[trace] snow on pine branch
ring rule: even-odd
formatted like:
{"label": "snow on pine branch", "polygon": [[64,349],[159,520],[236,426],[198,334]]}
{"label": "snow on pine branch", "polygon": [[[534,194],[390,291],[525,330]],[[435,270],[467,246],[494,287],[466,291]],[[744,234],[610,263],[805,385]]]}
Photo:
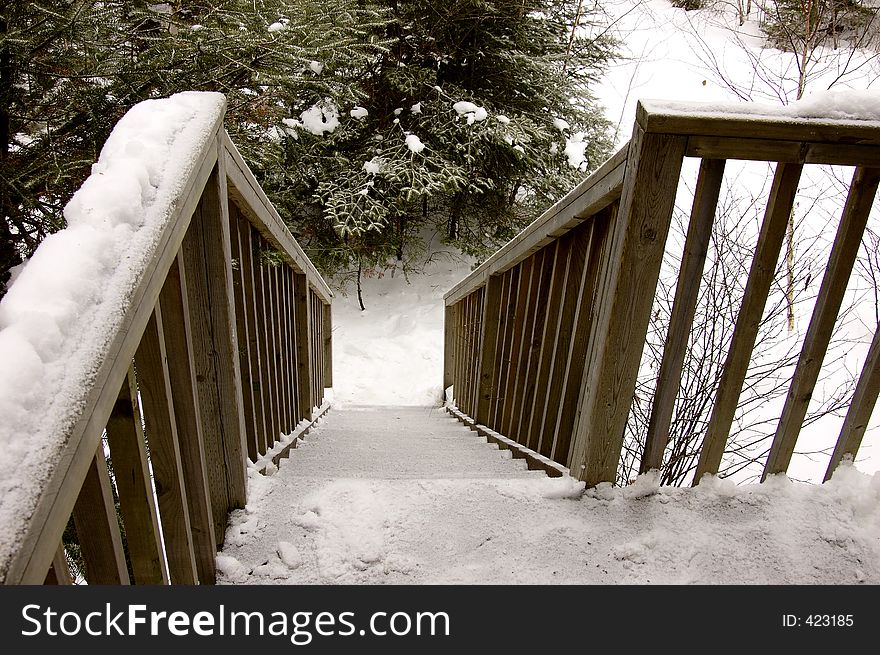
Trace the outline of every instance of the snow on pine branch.
{"label": "snow on pine branch", "polygon": [[187,92],[164,99],[148,100],[133,107],[115,126],[87,180],[63,210],[68,227],[46,238],[28,261],[20,267],[0,304],[0,453],[0,574],[4,573],[47,479],[51,476],[65,445],[65,436],[76,421],[108,347],[130,306],[132,293],[140,281],[186,183],[226,111],[223,94]]}

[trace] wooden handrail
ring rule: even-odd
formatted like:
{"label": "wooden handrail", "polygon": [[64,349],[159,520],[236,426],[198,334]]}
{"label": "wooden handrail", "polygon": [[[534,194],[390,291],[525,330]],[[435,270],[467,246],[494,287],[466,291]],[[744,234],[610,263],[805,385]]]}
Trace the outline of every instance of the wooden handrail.
{"label": "wooden handrail", "polygon": [[[84,388],[83,399],[70,403],[69,417],[43,463],[45,476],[38,485],[28,485],[30,509],[13,518],[3,511],[0,577],[5,584],[39,583],[69,579],[59,548],[64,530],[73,515],[89,582],[127,582],[130,567],[136,583],[213,583],[215,574],[214,556],[223,539],[228,512],[246,504],[246,468],[289,439],[324,404],[324,390],[330,375],[330,290],[283,223],[223,129],[225,102],[186,144],[189,169],[167,206],[157,208],[166,218],[141,270],[132,270],[131,291],[120,310],[109,342],[98,356],[95,371],[80,371],[82,378],[66,381]],[[126,485],[116,484],[126,533],[120,537],[104,455],[107,447],[116,467],[127,467]],[[146,474],[151,458],[154,481]]]}
{"label": "wooden handrail", "polygon": [[[718,105],[640,101],[630,143],[445,295],[444,388],[453,387],[455,409],[478,429],[499,432],[531,451],[558,462],[590,486],[615,480],[637,377],[684,157],[703,159],[658,381],[640,469],[644,473],[661,465],[696,305],[704,260],[726,159],[775,162],[776,176],[751,273],[696,472],[695,483],[706,473],[717,473],[741,390],[788,219],[792,210],[801,168],[806,164],[855,165],[857,169],[823,285],[764,474],[786,472],[834,323],[880,176],[880,121],[833,115],[814,117],[816,106],[797,105],[783,109],[744,105]],[[854,457],[880,388],[880,361],[876,335],[826,476],[846,456]]]}

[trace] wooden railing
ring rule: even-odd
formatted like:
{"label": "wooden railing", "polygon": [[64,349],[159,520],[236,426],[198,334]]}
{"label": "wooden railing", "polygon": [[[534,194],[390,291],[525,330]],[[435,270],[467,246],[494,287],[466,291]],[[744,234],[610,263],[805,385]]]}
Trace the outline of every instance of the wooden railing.
{"label": "wooden railing", "polygon": [[[805,119],[761,114],[748,108],[718,110],[708,106],[668,103],[640,103],[632,140],[591,176],[446,294],[444,388],[454,387],[454,413],[485,435],[503,434],[532,465],[546,468],[546,458],[562,465],[589,486],[615,480],[673,210],[684,156],[702,160],[640,471],[660,468],[677,395],[726,159],[776,162],[776,171],[745,292],[693,481],[719,470],[804,164],[835,164],[857,166],[806,337],[763,475],[787,471],[856,256],[880,177],[880,123],[860,120]],[[874,338],[826,474],[826,480],[845,455],[855,457],[880,388],[880,332]]]}
{"label": "wooden railing", "polygon": [[216,574],[215,555],[223,542],[228,512],[246,505],[248,459],[266,466],[268,457],[278,459],[319,412],[325,410],[324,389],[331,384],[330,329],[331,291],[284,225],[223,128],[222,113],[198,152],[188,153],[195,161],[190,178],[177,185],[181,192],[169,202],[170,215],[145,270],[125,306],[123,318],[68,433],[58,437],[63,448],[58,458],[46,462],[48,480],[39,490],[34,511],[4,530],[22,536],[8,560],[0,563],[5,584],[71,581],[62,535],[72,519],[89,584],[214,583]]}

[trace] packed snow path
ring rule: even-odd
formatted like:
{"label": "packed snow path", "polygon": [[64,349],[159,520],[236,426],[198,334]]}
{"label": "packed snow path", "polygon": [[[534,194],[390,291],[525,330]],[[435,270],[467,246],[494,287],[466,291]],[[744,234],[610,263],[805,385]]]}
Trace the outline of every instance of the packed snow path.
{"label": "packed snow path", "polygon": [[542,472],[526,471],[523,460],[514,460],[437,408],[353,407],[331,411],[271,477],[251,471],[248,509],[233,513],[224,548],[218,557],[220,583],[290,584],[381,583],[780,583],[880,583],[880,541],[877,537],[880,487],[875,479],[851,469],[840,479],[823,486],[795,484],[782,477],[761,485],[735,487],[719,480],[693,489],[658,488],[645,479],[625,489],[607,489],[583,494],[580,484],[569,478],[549,479]]}

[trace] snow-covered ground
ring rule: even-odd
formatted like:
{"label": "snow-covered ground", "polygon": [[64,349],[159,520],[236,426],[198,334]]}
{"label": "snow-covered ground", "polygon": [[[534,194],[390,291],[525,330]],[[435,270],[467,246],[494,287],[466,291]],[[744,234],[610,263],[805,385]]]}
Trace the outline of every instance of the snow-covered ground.
{"label": "snow-covered ground", "polygon": [[425,234],[425,238],[431,241],[430,254],[424,257],[424,272],[406,277],[401,270],[385,272],[381,277],[363,277],[362,294],[366,310],[360,311],[355,281],[350,278],[345,284],[334,284],[333,327],[334,405],[338,407],[350,404],[439,405],[442,401],[443,327],[444,312],[443,295],[470,271],[471,260],[440,244],[435,235]]}
{"label": "snow-covered ground", "polygon": [[794,483],[780,475],[761,485],[741,486],[714,478],[693,489],[661,487],[649,476],[622,490],[603,487],[584,493],[583,484],[568,477],[550,479],[542,472],[526,471],[524,460],[514,460],[436,407],[352,407],[332,410],[270,478],[250,470],[248,506],[232,514],[223,551],[218,555],[219,582],[233,584],[880,584],[880,476],[868,476],[846,466],[825,486]]}

